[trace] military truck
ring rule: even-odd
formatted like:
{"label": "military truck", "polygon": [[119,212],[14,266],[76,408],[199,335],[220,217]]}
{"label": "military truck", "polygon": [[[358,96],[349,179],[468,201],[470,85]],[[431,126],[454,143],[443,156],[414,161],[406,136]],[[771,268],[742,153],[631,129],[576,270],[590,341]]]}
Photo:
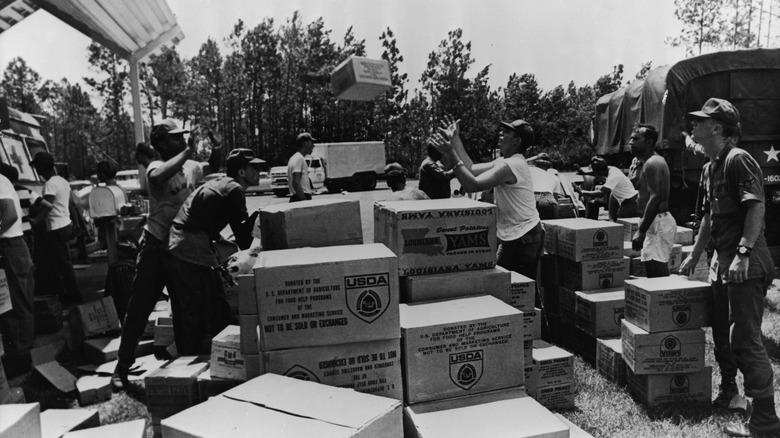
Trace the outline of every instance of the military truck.
{"label": "military truck", "polygon": [[0,98],[0,161],[16,168],[19,174],[19,183],[34,190],[40,191],[42,184],[37,173],[30,163],[35,154],[42,151],[49,151],[42,130],[40,121],[30,114],[22,112],[8,106],[5,98]]}
{"label": "military truck", "polygon": [[757,161],[763,172],[766,201],[766,237],[776,263],[780,258],[780,121],[780,49],[752,49],[720,52],[693,57],[676,63],[651,70],[645,79],[632,81],[629,85],[599,98],[596,104],[594,122],[594,144],[596,153],[605,157],[613,165],[628,169],[631,159],[629,140],[632,127],[637,123],[649,123],[658,128],[660,135],[656,148],[667,161],[671,172],[671,190],[670,209],[679,225],[689,221],[694,213],[702,167],[708,159],[686,148],[683,131],[691,132],[689,112],[699,110],[705,101],[712,97],[727,99],[737,107],[741,115],[742,135],[739,146],[749,152]]}

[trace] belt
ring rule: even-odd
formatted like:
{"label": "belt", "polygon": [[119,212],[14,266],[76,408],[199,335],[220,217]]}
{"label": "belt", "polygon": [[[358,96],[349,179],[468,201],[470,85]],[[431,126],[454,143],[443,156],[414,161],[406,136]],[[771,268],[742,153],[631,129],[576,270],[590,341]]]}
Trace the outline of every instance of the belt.
{"label": "belt", "polygon": [[631,197],[624,199],[621,203],[620,201],[620,205],[622,205],[627,202],[634,200],[638,197],[638,194],[636,194]]}

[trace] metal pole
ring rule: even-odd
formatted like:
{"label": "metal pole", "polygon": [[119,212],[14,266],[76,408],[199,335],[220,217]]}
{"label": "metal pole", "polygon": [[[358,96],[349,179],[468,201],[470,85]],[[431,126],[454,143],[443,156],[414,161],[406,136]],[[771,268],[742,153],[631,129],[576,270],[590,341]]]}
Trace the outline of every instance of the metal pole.
{"label": "metal pole", "polygon": [[137,144],[144,141],[144,134],[142,114],[139,79],[139,73],[137,60],[129,60],[130,71],[131,97],[132,99],[134,126],[135,142]]}

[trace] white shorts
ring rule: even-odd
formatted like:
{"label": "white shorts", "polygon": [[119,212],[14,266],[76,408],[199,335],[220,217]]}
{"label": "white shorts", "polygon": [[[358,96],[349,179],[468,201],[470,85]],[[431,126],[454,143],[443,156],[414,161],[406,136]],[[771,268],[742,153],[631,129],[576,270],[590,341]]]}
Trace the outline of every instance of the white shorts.
{"label": "white shorts", "polygon": [[675,220],[669,212],[658,213],[647,232],[641,252],[641,261],[656,261],[666,263],[669,261],[676,234],[677,225]]}

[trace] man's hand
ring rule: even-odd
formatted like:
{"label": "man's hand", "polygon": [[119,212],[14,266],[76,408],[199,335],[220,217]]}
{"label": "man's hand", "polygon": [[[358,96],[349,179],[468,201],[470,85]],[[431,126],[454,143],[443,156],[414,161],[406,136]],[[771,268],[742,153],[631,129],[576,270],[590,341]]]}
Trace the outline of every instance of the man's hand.
{"label": "man's hand", "polygon": [[698,264],[699,256],[694,257],[692,253],[684,259],[679,268],[679,273],[682,275],[690,275],[693,271],[696,265]]}
{"label": "man's hand", "polygon": [[747,280],[748,269],[749,265],[749,257],[743,257],[737,254],[734,258],[729,268],[728,275],[728,282],[737,283],[742,283]]}
{"label": "man's hand", "polygon": [[646,234],[646,233],[639,230],[637,230],[633,236],[632,241],[632,249],[636,251],[640,251],[642,249],[644,240],[645,240]]}
{"label": "man's hand", "polygon": [[442,153],[444,157],[448,158],[454,153],[454,149],[452,144],[450,140],[440,133],[437,133],[430,137],[430,142],[438,151]]}

